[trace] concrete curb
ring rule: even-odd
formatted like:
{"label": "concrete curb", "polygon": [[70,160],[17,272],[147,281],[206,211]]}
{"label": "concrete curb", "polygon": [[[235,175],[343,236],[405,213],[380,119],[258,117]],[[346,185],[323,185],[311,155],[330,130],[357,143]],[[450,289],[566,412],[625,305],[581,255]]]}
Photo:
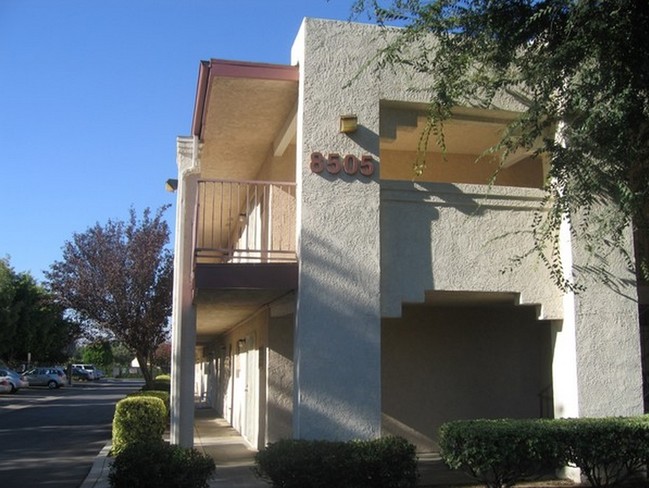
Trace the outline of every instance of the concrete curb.
{"label": "concrete curb", "polygon": [[97,456],[87,476],[79,488],[109,488],[110,485],[108,481],[108,473],[111,463],[109,457],[109,453],[112,446],[110,440],[102,449]]}

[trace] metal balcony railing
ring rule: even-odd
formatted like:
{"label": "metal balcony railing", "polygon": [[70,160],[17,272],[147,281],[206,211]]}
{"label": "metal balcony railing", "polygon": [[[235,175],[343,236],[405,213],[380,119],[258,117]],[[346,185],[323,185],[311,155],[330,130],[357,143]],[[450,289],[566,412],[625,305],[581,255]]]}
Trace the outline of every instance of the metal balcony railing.
{"label": "metal balcony railing", "polygon": [[295,184],[287,182],[211,180],[199,180],[195,221],[195,259],[197,264],[208,263],[220,264],[225,263],[258,263],[291,262],[296,261],[295,246],[296,235],[295,228]]}

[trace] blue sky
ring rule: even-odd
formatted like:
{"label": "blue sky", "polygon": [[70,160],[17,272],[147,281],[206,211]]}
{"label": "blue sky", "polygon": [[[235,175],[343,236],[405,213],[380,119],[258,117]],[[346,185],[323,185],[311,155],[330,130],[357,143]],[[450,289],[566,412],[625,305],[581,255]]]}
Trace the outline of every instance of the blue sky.
{"label": "blue sky", "polygon": [[[38,281],[43,278],[42,271],[61,258],[61,246],[76,233],[109,219],[126,220],[131,205],[137,212],[175,202],[175,196],[164,191],[165,180],[176,175],[175,150],[176,136],[189,134],[200,59],[220,58],[289,64],[291,45],[304,16],[347,20],[354,0],[0,0],[0,164],[2,187],[0,208],[0,257],[7,257],[16,272],[29,271]],[[166,212],[173,230],[174,208]]]}

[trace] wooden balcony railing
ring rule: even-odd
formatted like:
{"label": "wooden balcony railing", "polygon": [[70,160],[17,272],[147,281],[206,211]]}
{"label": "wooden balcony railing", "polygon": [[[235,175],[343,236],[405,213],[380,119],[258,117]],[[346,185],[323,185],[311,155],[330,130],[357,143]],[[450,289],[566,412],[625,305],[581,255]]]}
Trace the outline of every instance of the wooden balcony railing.
{"label": "wooden balcony railing", "polygon": [[199,180],[195,222],[195,259],[197,264],[296,262],[295,245],[296,236],[295,227],[295,184],[286,182],[210,180]]}

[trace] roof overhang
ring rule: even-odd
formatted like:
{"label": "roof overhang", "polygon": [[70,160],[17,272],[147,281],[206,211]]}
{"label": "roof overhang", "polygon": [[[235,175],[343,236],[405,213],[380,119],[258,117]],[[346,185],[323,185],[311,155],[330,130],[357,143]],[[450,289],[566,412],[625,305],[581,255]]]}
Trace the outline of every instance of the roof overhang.
{"label": "roof overhang", "polygon": [[262,164],[268,157],[278,157],[278,147],[284,150],[295,137],[295,118],[297,107],[299,70],[297,66],[229,61],[213,59],[201,62],[192,123],[192,134],[202,142],[201,157],[201,172],[206,178],[254,179]]}

